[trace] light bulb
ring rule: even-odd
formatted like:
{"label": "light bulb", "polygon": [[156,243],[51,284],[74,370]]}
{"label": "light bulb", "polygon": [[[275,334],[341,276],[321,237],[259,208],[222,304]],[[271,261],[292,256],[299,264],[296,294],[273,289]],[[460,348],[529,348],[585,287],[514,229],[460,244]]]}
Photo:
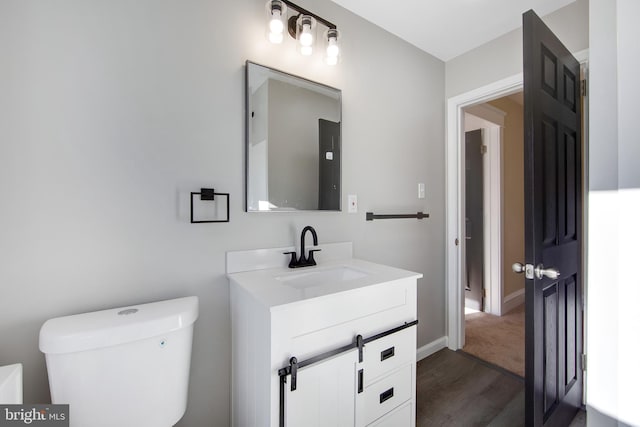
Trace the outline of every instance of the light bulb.
{"label": "light bulb", "polygon": [[333,57],[337,58],[339,54],[339,47],[335,38],[329,38],[329,43],[327,47],[327,57]]}
{"label": "light bulb", "polygon": [[324,37],[327,43],[326,46],[326,53],[324,59],[325,63],[332,66],[337,64],[339,62],[340,52],[340,47],[338,42],[339,36],[339,31],[335,28],[331,28],[327,30]]}
{"label": "light bulb", "polygon": [[311,25],[309,24],[303,24],[302,27],[302,32],[299,39],[301,45],[304,46],[311,46],[313,43],[313,36],[311,32]]}
{"label": "light bulb", "polygon": [[301,46],[300,49],[300,53],[305,56],[309,56],[311,55],[313,50],[311,46]]}
{"label": "light bulb", "polygon": [[282,32],[278,33],[270,32],[269,35],[269,41],[274,44],[278,44],[282,43],[283,39],[283,34]]}
{"label": "light bulb", "polygon": [[271,43],[278,44],[282,43],[283,39],[284,27],[285,25],[283,20],[287,15],[287,6],[280,0],[268,0],[266,4],[267,19],[268,23],[266,36]]}
{"label": "light bulb", "polygon": [[284,26],[283,22],[282,21],[281,12],[278,10],[273,10],[271,19],[269,23],[270,32],[273,33],[277,34],[281,34],[283,32]]}

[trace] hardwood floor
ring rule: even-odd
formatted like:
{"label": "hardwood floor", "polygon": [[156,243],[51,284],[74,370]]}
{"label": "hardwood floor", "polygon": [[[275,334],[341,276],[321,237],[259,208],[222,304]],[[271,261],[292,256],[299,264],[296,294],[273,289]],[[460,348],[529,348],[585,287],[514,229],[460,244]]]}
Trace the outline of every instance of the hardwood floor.
{"label": "hardwood floor", "polygon": [[[416,379],[417,387],[417,427],[435,427],[446,426],[465,427],[470,426],[515,427],[524,425],[524,380],[519,376],[463,353],[444,349],[418,362]],[[583,413],[578,415],[570,427],[584,427],[586,418]]]}

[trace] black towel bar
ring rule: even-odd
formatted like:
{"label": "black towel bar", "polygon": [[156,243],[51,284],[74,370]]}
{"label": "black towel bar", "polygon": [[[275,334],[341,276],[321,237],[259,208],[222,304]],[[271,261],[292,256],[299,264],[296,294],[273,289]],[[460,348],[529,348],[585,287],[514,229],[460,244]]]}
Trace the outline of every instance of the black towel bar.
{"label": "black towel bar", "polygon": [[413,218],[418,219],[429,218],[429,213],[426,214],[422,212],[417,212],[417,214],[375,214],[372,212],[366,212],[366,221],[372,221],[375,219],[409,219]]}

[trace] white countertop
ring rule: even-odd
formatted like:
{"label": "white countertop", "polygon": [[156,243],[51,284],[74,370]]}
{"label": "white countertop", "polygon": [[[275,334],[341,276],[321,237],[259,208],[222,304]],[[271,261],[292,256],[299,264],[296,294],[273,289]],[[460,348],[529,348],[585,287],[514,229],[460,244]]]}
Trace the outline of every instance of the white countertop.
{"label": "white countertop", "polygon": [[[245,290],[264,306],[274,307],[326,296],[383,283],[412,278],[417,279],[424,276],[420,273],[414,272],[374,263],[352,258],[324,261],[316,266],[291,269],[287,267],[279,267],[232,273],[227,274],[231,281]],[[347,270],[347,278],[340,280],[330,279],[330,273],[343,271],[342,268]],[[307,281],[302,285],[295,285],[300,278]]]}

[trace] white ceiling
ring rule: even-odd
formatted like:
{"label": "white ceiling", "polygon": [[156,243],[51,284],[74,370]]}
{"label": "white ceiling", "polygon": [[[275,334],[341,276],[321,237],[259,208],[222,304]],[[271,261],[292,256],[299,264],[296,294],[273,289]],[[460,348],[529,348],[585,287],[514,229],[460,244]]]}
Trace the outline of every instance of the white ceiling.
{"label": "white ceiling", "polygon": [[332,0],[336,3],[444,61],[451,59],[521,26],[523,12],[533,8],[539,16],[544,16],[576,0],[394,0]]}

